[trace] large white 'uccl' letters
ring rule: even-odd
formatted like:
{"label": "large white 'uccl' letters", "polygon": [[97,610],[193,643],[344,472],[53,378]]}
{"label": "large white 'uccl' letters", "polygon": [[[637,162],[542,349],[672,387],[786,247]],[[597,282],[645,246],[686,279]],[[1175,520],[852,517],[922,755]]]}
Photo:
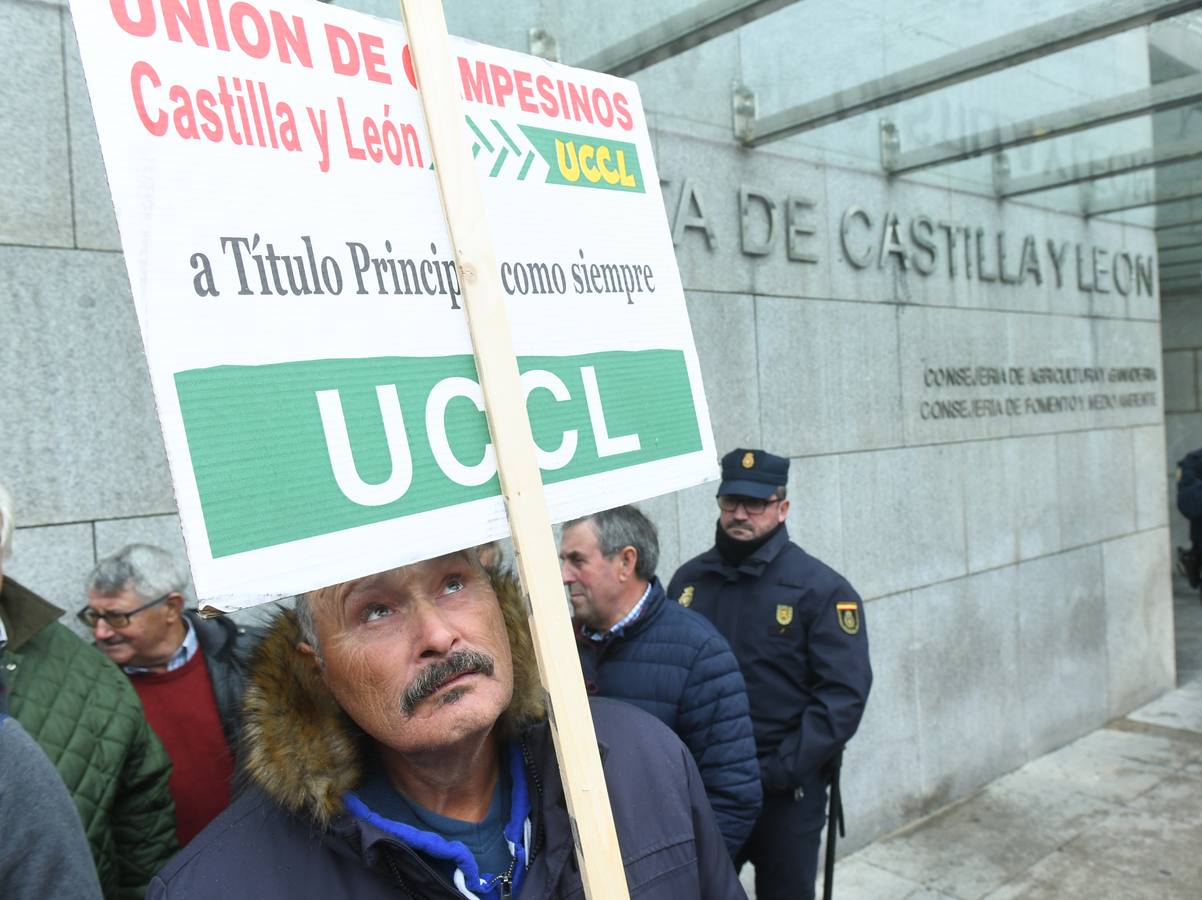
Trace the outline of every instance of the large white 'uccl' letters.
{"label": "large white 'uccl' letters", "polygon": [[450,377],[437,382],[427,399],[425,420],[428,439],[436,462],[449,479],[463,486],[477,486],[485,483],[496,474],[495,450],[490,442],[485,445],[482,461],[474,465],[465,465],[456,458],[451,449],[446,431],[445,415],[447,404],[456,397],[463,397],[471,400],[479,411],[485,411],[481,386],[471,379],[460,377]]}
{"label": "large white 'uccl' letters", "polygon": [[342,493],[354,503],[366,506],[379,506],[394,502],[402,497],[411,485],[413,472],[412,459],[396,385],[377,385],[376,392],[392,467],[389,479],[377,484],[366,483],[360,476],[355,465],[339,391],[335,389],[315,392],[317,399],[329,458],[335,479]]}
{"label": "large white 'uccl' letters", "polygon": [[[556,400],[562,402],[570,399],[570,394],[566,386],[557,376],[545,370],[531,370],[522,373],[520,377],[524,392],[524,400],[528,406],[530,394],[535,390],[541,388],[550,392]],[[578,430],[572,429],[564,432],[562,442],[556,450],[546,450],[536,445],[536,451],[540,470],[553,471],[565,467],[574,456],[578,445]]]}

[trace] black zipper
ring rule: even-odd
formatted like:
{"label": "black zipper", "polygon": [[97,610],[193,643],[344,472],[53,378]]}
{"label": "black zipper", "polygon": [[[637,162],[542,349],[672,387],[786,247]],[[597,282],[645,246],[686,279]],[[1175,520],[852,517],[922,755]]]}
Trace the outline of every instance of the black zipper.
{"label": "black zipper", "polygon": [[404,844],[397,844],[387,839],[381,842],[381,851],[393,877],[398,886],[410,897],[418,898],[411,887],[405,879],[394,857],[394,853],[406,854],[415,865],[437,883],[453,892],[458,893],[454,886],[447,883],[446,879],[426,863],[424,859],[411,848]]}
{"label": "black zipper", "polygon": [[384,849],[384,856],[388,866],[395,881],[400,888],[412,900],[416,900],[416,896],[405,880],[396,863],[390,850]]}
{"label": "black zipper", "polygon": [[[528,870],[537,854],[541,851],[544,837],[543,816],[542,808],[544,796],[543,784],[531,756],[525,736],[518,740],[527,774],[535,786],[538,802],[537,807],[532,803],[532,817],[537,826],[534,830],[532,847],[527,848],[526,864]],[[537,819],[533,815],[537,808],[538,814]]]}
{"label": "black zipper", "polygon": [[516,855],[511,860],[509,870],[501,877],[500,888],[500,898],[509,898],[512,894],[512,885],[516,867]]}

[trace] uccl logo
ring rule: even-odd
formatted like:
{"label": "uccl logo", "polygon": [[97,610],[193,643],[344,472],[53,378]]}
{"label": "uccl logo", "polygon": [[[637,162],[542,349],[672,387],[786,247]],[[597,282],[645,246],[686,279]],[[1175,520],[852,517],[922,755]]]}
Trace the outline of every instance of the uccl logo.
{"label": "uccl logo", "polygon": [[636,148],[632,143],[524,126],[519,126],[549,167],[546,183],[644,193],[644,186]]}

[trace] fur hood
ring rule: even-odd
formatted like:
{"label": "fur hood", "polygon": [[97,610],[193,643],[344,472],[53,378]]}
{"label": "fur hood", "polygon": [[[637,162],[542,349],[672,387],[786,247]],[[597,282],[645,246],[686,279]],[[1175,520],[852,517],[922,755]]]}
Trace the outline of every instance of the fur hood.
{"label": "fur hood", "polygon": [[[295,612],[288,610],[277,616],[253,656],[243,704],[242,776],[290,812],[306,815],[323,828],[344,810],[344,795],[358,787],[365,775],[365,760],[370,750],[370,739],[339,707],[317,671],[297,649],[301,636]],[[528,725],[544,717],[542,692],[520,589],[512,576],[495,575],[491,578],[503,612],[513,658],[514,684],[513,699],[497,724],[505,740],[516,736]]]}

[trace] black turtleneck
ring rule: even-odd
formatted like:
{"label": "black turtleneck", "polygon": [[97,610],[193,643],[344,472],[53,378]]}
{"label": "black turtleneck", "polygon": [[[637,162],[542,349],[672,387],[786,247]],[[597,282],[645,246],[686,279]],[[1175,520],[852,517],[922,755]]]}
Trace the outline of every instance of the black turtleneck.
{"label": "black turtleneck", "polygon": [[719,553],[726,562],[733,566],[738,566],[776,535],[785,523],[781,522],[772,530],[757,538],[747,541],[738,540],[732,537],[718,524],[716,530],[716,547]]}

